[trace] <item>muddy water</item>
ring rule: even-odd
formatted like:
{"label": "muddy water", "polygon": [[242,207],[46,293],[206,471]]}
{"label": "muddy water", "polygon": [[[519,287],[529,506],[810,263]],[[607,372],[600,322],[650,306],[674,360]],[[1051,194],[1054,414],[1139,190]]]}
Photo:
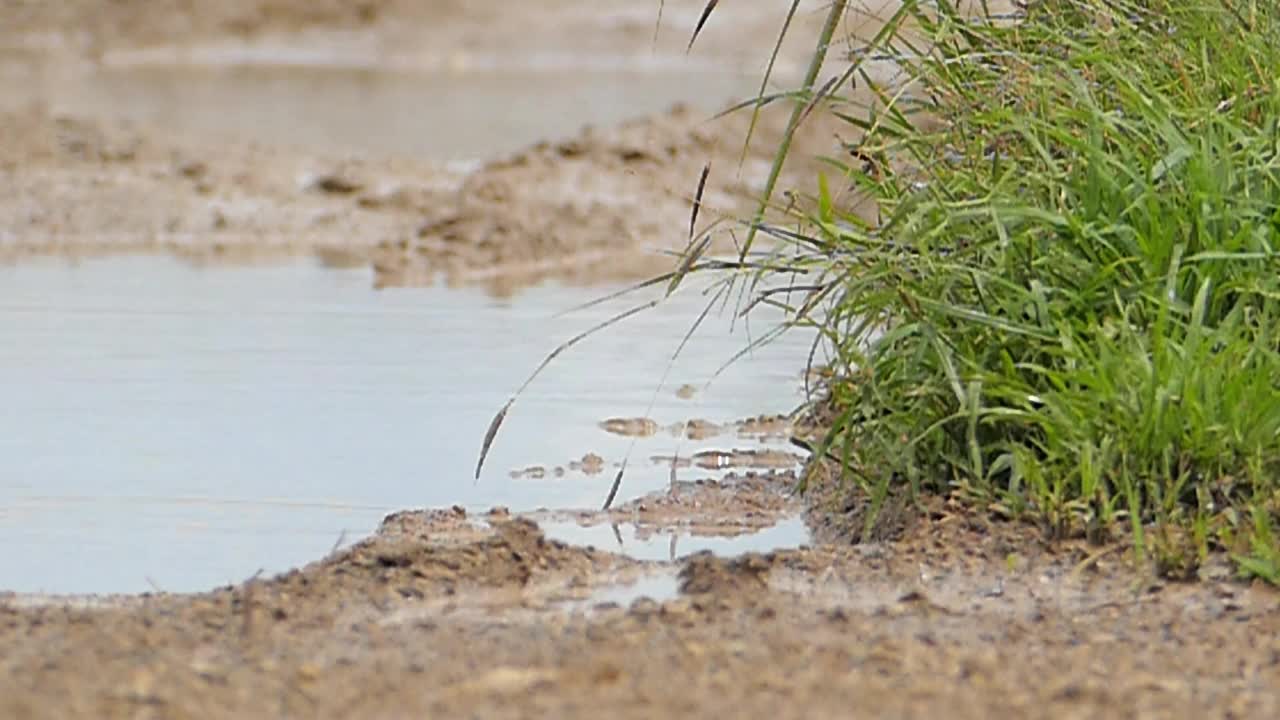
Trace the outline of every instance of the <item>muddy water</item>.
{"label": "muddy water", "polygon": [[55,111],[119,119],[210,137],[247,139],[274,146],[330,153],[358,152],[365,155],[410,157],[463,162],[503,154],[539,141],[569,136],[583,125],[608,126],[629,118],[660,112],[676,102],[689,101],[704,110],[714,110],[751,92],[754,80],[745,74],[709,67],[675,65],[658,69],[582,68],[566,63],[548,68],[500,69],[393,71],[326,66],[308,67],[261,64],[234,67],[162,65],[93,68],[35,67],[1,73],[13,90],[0,99],[0,105],[18,106],[35,101],[45,102]]}
{"label": "muddy water", "polygon": [[605,524],[586,526],[573,523],[549,523],[542,526],[548,537],[566,542],[620,553],[636,559],[654,561],[675,560],[697,552],[708,551],[721,556],[733,556],[748,552],[764,552],[781,549],[792,549],[808,544],[810,535],[803,519],[795,517],[780,522],[773,526],[757,532],[730,536],[685,536],[674,528],[655,533],[639,533],[633,525],[612,526]]}
{"label": "muddy water", "polygon": [[588,610],[598,608],[603,605],[616,605],[622,607],[627,607],[637,600],[644,598],[659,602],[675,598],[679,593],[679,582],[675,569],[665,568],[637,579],[629,583],[620,583],[607,586],[593,593],[585,600],[569,605],[572,610]]}
{"label": "muddy water", "polygon": [[[375,292],[367,270],[333,270],[306,263],[264,267],[202,268],[163,258],[131,257],[72,263],[50,260],[0,268],[0,459],[0,589],[58,593],[196,590],[302,564],[371,531],[387,512],[410,507],[462,505],[478,510],[499,504],[519,509],[597,507],[633,439],[603,430],[605,418],[645,416],[672,350],[704,300],[694,289],[564,354],[513,407],[478,484],[471,479],[480,442],[492,414],[552,346],[626,305],[614,303],[556,319],[555,314],[608,291],[542,287],[501,302],[476,291],[435,288]],[[765,412],[786,412],[798,402],[808,337],[790,336],[733,365],[704,390],[715,370],[746,343],[744,327],[713,318],[677,362],[649,415],[663,428],[695,417],[721,423]],[[759,447],[735,434],[684,441],[665,431],[637,440],[620,500],[661,488],[669,481],[669,469],[649,457]],[[604,469],[591,475],[571,464],[590,452],[602,458]],[[510,473],[532,466],[549,468],[541,478]],[[681,480],[712,473],[693,467],[681,471]]]}

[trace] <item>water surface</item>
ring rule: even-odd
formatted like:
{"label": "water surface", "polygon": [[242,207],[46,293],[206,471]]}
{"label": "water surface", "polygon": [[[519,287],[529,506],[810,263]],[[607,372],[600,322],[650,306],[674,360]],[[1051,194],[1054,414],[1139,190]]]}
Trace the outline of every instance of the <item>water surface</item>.
{"label": "water surface", "polygon": [[[555,314],[610,290],[546,286],[500,301],[477,290],[434,288],[373,291],[369,270],[334,270],[303,262],[235,269],[199,267],[160,257],[128,257],[73,263],[55,259],[0,267],[0,540],[0,589],[27,592],[195,591],[301,565],[372,531],[388,511],[459,504],[474,510],[597,507],[632,440],[602,431],[601,419],[645,415],[674,347],[705,300],[695,287],[563,354],[512,408],[478,484],[472,478],[481,439],[493,414],[543,357],[559,342],[628,305],[617,302],[559,318]],[[809,337],[792,335],[734,364],[692,400],[678,398],[675,389],[686,382],[700,388],[748,341],[743,326],[712,318],[677,362],[649,415],[664,425],[696,417],[722,422],[763,413],[789,411],[797,404]],[[666,486],[669,468],[648,463],[649,455],[751,446],[730,436],[697,443],[660,433],[637,444],[619,500]],[[534,465],[563,466],[589,452],[603,456],[609,469],[595,476],[569,470],[562,477],[512,478],[509,471]]]}
{"label": "water surface", "polygon": [[607,127],[628,119],[665,111],[674,103],[687,101],[710,114],[754,91],[752,79],[740,73],[695,68],[635,69],[484,69],[456,72],[445,70],[399,71],[350,68],[249,65],[236,67],[143,65],[121,68],[31,68],[20,78],[0,71],[10,91],[0,98],[0,107],[39,101],[60,112],[118,119],[204,137],[245,140],[329,155],[349,153],[449,161],[468,161],[504,155],[536,142],[572,136],[584,125]]}
{"label": "water surface", "polygon": [[791,517],[760,531],[732,536],[693,536],[683,533],[677,528],[639,535],[634,525],[622,524],[615,527],[608,524],[586,526],[570,522],[542,524],[542,528],[548,537],[566,542],[619,553],[639,560],[652,561],[674,561],[699,552],[708,551],[719,556],[728,557],[750,552],[766,552],[782,549],[794,549],[811,543],[810,531],[801,517]]}

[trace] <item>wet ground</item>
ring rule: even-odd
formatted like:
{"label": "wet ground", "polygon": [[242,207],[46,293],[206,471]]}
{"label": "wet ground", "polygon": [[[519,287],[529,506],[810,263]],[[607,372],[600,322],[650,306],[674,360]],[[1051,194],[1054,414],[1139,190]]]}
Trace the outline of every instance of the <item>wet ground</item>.
{"label": "wet ground", "polygon": [[[671,264],[664,251],[684,244],[691,192],[703,164],[712,161],[704,218],[740,211],[763,176],[784,115],[768,113],[739,171],[744,116],[708,122],[709,113],[753,86],[786,4],[722,3],[691,54],[684,47],[705,2],[666,2],[655,41],[658,3],[470,2],[232,0],[222,3],[0,3],[0,185],[0,368],[0,717],[560,716],[925,717],[1270,717],[1280,711],[1280,607],[1275,591],[1234,582],[1228,564],[1209,562],[1200,583],[1156,582],[1123,546],[1046,543],[1038,531],[933,500],[876,543],[851,546],[847,529],[859,510],[793,494],[801,455],[788,441],[809,339],[796,335],[715,373],[747,340],[749,328],[715,315],[664,378],[670,353],[705,300],[694,282],[661,306],[568,351],[515,402],[477,484],[471,474],[488,420],[549,350],[628,302],[558,314]],[[803,3],[779,69],[794,78],[824,3]],[[800,153],[838,151],[843,129],[814,118],[799,141]],[[624,458],[623,490],[611,511],[597,510]],[[813,164],[791,163],[784,183],[806,183]],[[863,33],[876,22],[863,13],[841,29]]]}
{"label": "wet ground", "polygon": [[940,505],[929,516],[927,530],[901,542],[857,548],[805,548],[722,557],[702,552],[670,564],[556,542],[528,520],[501,514],[473,518],[460,510],[393,514],[376,537],[294,572],[200,595],[162,595],[98,600],[9,597],[0,608],[0,712],[11,717],[361,716],[587,717],[607,707],[614,716],[875,717],[1207,717],[1271,717],[1278,711],[1279,621],[1273,591],[1216,581],[1181,586],[1151,582],[1128,572],[1116,555],[1065,545],[1045,546],[1023,528],[972,522]]}
{"label": "wet ground", "polygon": [[[640,12],[630,3],[601,3],[585,14],[564,3],[496,9],[444,3],[383,7],[373,25],[342,26],[343,11],[303,13],[292,33],[278,30],[292,4],[243,2],[216,10],[141,13],[128,2],[110,13],[92,1],[67,5],[25,5],[13,12],[0,45],[0,78],[9,89],[0,101],[8,141],[0,147],[0,177],[8,190],[0,199],[0,258],[162,251],[198,258],[293,256],[318,252],[331,263],[373,265],[378,286],[484,283],[491,292],[508,294],[550,278],[577,284],[640,279],[671,266],[662,252],[684,247],[691,200],[703,166],[713,163],[703,198],[703,225],[745,211],[765,178],[789,110],[779,104],[766,108],[744,155],[748,114],[712,115],[757,87],[763,64],[741,41],[770,43],[785,12],[747,5],[720,33],[706,32],[696,54],[684,50],[698,13],[672,5],[655,40],[656,12]],[[838,128],[815,117],[798,139],[798,150],[839,154]],[[804,2],[793,41],[780,58],[771,92],[796,74],[800,31],[821,18]],[[800,154],[786,169],[787,183],[811,184],[815,163]],[[443,21],[410,21],[429,5]]]}

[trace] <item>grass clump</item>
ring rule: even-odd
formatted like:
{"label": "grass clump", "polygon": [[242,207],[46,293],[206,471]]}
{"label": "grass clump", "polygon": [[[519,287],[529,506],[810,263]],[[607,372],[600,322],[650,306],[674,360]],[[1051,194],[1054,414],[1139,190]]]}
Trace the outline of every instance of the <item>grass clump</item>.
{"label": "grass clump", "polygon": [[[789,266],[822,278],[793,309],[798,322],[819,325],[836,361],[826,400],[830,428],[816,449],[841,463],[849,487],[875,501],[899,491],[957,493],[982,507],[1039,519],[1051,534],[1103,536],[1120,529],[1167,574],[1190,574],[1210,550],[1232,552],[1242,573],[1280,583],[1280,325],[1280,13],[1273,4],[1247,0],[1037,0],[1002,12],[984,2],[907,1],[871,43],[853,47],[843,77],[804,97],[807,112],[835,112],[857,137],[819,183],[812,205],[792,228],[776,222],[757,230],[786,240]],[[875,202],[871,214],[847,210],[866,197]]]}

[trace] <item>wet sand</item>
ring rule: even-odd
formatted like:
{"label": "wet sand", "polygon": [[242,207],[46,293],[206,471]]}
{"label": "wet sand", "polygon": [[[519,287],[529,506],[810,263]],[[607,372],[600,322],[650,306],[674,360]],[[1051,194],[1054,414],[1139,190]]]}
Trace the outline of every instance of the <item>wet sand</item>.
{"label": "wet sand", "polygon": [[[674,562],[637,561],[602,549],[575,547],[547,539],[532,520],[499,512],[473,518],[458,509],[400,513],[387,518],[378,536],[289,574],[197,595],[86,599],[6,597],[0,603],[0,713],[8,717],[282,717],[527,716],[592,717],[604,710],[612,716],[867,717],[1270,717],[1280,710],[1280,619],[1274,591],[1213,579],[1195,584],[1166,584],[1132,572],[1117,549],[1043,543],[1032,528],[983,521],[939,503],[907,538],[857,547],[829,545],[724,558],[701,552]],[[607,517],[583,513],[577,523],[618,521],[659,504],[687,519],[745,518],[763,497],[779,497],[777,483],[644,499]]]}
{"label": "wet sand", "polygon": [[[0,200],[0,261],[48,254],[78,256],[118,252],[165,251],[200,260],[246,260],[314,253],[338,264],[373,263],[379,286],[481,282],[502,295],[550,278],[582,284],[643,278],[672,267],[668,252],[685,247],[693,196],[703,166],[711,163],[700,226],[746,212],[765,177],[789,110],[778,104],[765,109],[747,154],[741,154],[751,116],[743,111],[715,120],[713,112],[742,97],[743,81],[729,82],[716,94],[701,79],[686,92],[701,92],[702,108],[674,105],[667,112],[597,129],[567,121],[557,139],[482,158],[477,167],[400,157],[237,141],[113,117],[96,116],[42,103],[0,111],[7,139],[0,151],[0,179],[10,190]],[[92,68],[225,66],[256,55],[226,51],[227,44],[261,46],[271,67],[288,67],[294,54],[320,54],[346,68],[366,62],[342,54],[360,42],[333,39],[329,32],[358,33],[379,51],[366,61],[375,69],[438,73],[464,89],[477,68],[493,72],[540,72],[571,85],[583,70],[666,68],[678,88],[681,72],[699,75],[702,63],[756,82],[760,58],[747,58],[743,39],[770,45],[781,17],[758,2],[727,15],[687,56],[682,45],[694,22],[689,8],[671,2],[655,44],[656,5],[641,12],[630,3],[605,3],[584,14],[572,2],[477,8],[456,3],[374,3],[310,7],[300,3],[241,2],[195,13],[80,2],[7,10],[7,55],[16,82],[28,74],[47,83],[93,83]],[[841,154],[836,126],[816,119],[805,127],[785,182],[797,188],[810,185],[816,163],[803,157]],[[517,97],[512,111],[574,115],[572,107],[530,107],[531,98]],[[802,49],[791,43],[777,70],[779,79],[793,74]],[[796,44],[817,16],[810,7],[797,19]],[[225,112],[254,114],[253,108],[227,107]],[[724,234],[716,246],[728,249],[733,241]],[[430,56],[406,54],[411,46]],[[452,93],[438,90],[446,106]]]}
{"label": "wet sand", "polygon": [[[0,113],[10,141],[0,148],[0,179],[11,190],[0,199],[0,262],[47,255],[79,257],[124,252],[170,252],[193,260],[233,262],[314,254],[337,265],[373,264],[379,286],[481,283],[502,295],[550,279],[578,284],[641,279],[671,268],[673,260],[663,253],[684,248],[693,196],[702,167],[710,161],[713,168],[705,193],[702,227],[721,216],[742,216],[767,172],[768,145],[778,138],[783,124],[776,111],[767,114],[740,177],[736,166],[749,117],[740,113],[710,122],[705,113],[677,107],[666,114],[606,130],[588,130],[566,141],[541,145],[468,171],[423,161],[315,156],[251,145],[176,139],[124,123],[69,116],[37,108]],[[797,163],[808,177],[813,164]]]}
{"label": "wet sand", "polygon": [[[825,544],[776,552],[639,561],[607,549],[570,546],[547,538],[543,527],[627,525],[633,535],[737,536],[785,521],[803,511],[787,471],[764,467],[701,483],[697,463],[670,488],[612,510],[471,516],[450,508],[389,515],[377,535],[297,570],[205,593],[94,598],[0,595],[0,717],[253,717],[556,716],[897,717],[1270,717],[1280,712],[1280,597],[1271,589],[1234,582],[1225,564],[1209,563],[1199,583],[1170,584],[1133,565],[1127,547],[1045,542],[1036,528],[997,521],[936,500],[872,544],[849,544],[851,509],[812,500],[807,512]],[[34,107],[1,112],[0,259],[167,251],[204,263],[317,254],[334,265],[373,264],[380,285],[424,283],[438,275],[508,293],[549,276],[582,283],[644,275],[670,262],[652,250],[680,246],[698,170],[711,159],[710,209],[735,210],[758,181],[778,120],[768,119],[741,178],[735,171],[743,118],[709,130],[704,114],[686,109],[578,134],[461,169],[431,162],[297,151]],[[628,54],[655,64],[677,58],[703,3],[668,3],[656,54],[651,40],[657,4],[600,3],[588,14],[580,3],[324,2],[241,0],[184,12],[185,3],[108,2],[2,3],[0,50],[15,63],[234,63],[267,56],[301,64],[335,61],[317,50],[338,45],[345,65],[466,68],[518,50],[550,67],[565,62],[564,43],[576,40],[575,57],[604,65]],[[735,16],[726,5],[699,44],[705,62],[754,62],[776,28],[777,4],[757,3]],[[815,123],[804,143],[811,151],[833,146],[833,131]],[[621,432],[651,431],[622,417]]]}

